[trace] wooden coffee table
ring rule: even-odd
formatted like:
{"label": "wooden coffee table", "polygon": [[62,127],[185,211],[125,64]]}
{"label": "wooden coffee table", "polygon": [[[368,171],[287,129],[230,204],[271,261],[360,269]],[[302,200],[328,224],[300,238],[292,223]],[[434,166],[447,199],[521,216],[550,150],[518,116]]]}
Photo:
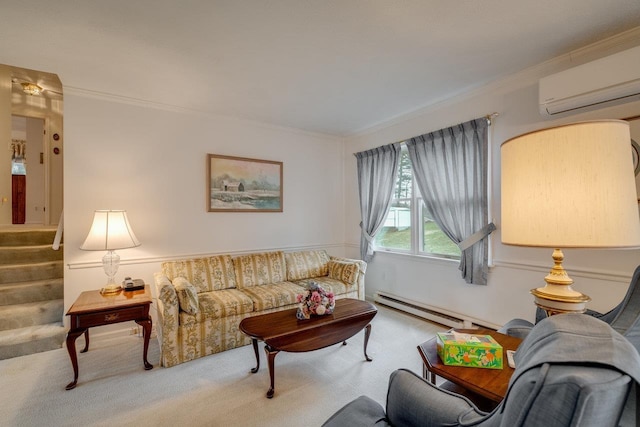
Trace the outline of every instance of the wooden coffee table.
{"label": "wooden coffee table", "polygon": [[297,320],[296,315],[296,309],[284,310],[243,319],[240,324],[240,330],[251,337],[257,363],[256,367],[251,369],[252,374],[259,370],[260,362],[257,340],[264,341],[270,376],[270,387],[267,393],[267,398],[272,398],[274,394],[274,363],[275,357],[280,351],[293,352],[306,352],[321,349],[342,342],[346,346],[346,340],[365,328],[364,355],[367,362],[372,360],[367,354],[367,346],[371,328],[370,322],[378,312],[374,305],[368,302],[356,299],[338,299],[336,303],[333,314],[315,317],[307,320]]}
{"label": "wooden coffee table", "polygon": [[437,354],[436,338],[435,337],[418,346],[418,350],[423,360],[423,376],[433,384],[436,383],[435,375],[447,379],[459,388],[455,388],[447,384],[446,388],[464,395],[472,400],[483,410],[491,410],[502,401],[508,388],[509,380],[515,370],[507,365],[506,350],[516,350],[520,344],[522,340],[518,338],[502,334],[492,330],[479,328],[481,329],[454,329],[458,332],[481,335],[491,335],[504,349],[504,366],[501,370],[444,365]]}

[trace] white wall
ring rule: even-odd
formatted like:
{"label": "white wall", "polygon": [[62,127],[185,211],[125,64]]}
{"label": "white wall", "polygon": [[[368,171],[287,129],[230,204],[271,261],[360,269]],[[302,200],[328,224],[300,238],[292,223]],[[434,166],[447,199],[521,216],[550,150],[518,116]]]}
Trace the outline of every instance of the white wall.
{"label": "white wall", "polygon": [[[65,279],[65,307],[69,307],[81,291],[100,288],[107,281],[100,262],[103,252],[85,252],[78,249],[87,235],[95,209],[125,209],[135,233],[143,245],[137,248],[118,251],[122,259],[117,281],[129,276],[152,283],[154,271],[159,271],[161,260],[204,254],[307,247],[325,247],[331,254],[343,255],[344,223],[342,142],[338,138],[267,126],[241,120],[160,109],[116,99],[96,98],[77,91],[65,89],[65,196],[64,200]],[[284,163],[284,211],[280,213],[208,213],[206,203],[206,157],[207,153],[280,161]]]}
{"label": "white wall", "polygon": [[[12,154],[10,150],[2,148],[0,151],[0,224],[11,224],[12,220],[12,205],[11,201],[12,195],[11,158]],[[8,66],[0,64],[0,141],[4,141],[9,144],[11,137],[11,71]]]}
{"label": "white wall", "polygon": [[[369,297],[381,290],[499,325],[515,317],[533,319],[535,308],[529,290],[544,284],[543,279],[552,265],[551,250],[509,247],[500,243],[500,144],[506,140],[522,133],[563,123],[600,118],[624,118],[640,114],[640,101],[553,119],[543,118],[538,111],[538,78],[639,44],[640,38],[636,33],[632,39],[609,41],[538,66],[445,102],[347,139],[345,149],[346,212],[348,256],[358,255],[360,217],[356,184],[356,163],[353,153],[433,131],[495,112],[500,113],[491,128],[491,143],[490,148],[493,168],[490,178],[492,215],[498,228],[490,241],[494,264],[490,271],[487,286],[467,285],[460,277],[456,262],[378,253],[370,264],[366,278],[366,292]],[[626,290],[631,276],[640,259],[640,250],[614,251],[565,250],[565,267],[575,281],[574,288],[592,297],[593,301],[587,307],[600,311],[608,310],[620,301]]]}

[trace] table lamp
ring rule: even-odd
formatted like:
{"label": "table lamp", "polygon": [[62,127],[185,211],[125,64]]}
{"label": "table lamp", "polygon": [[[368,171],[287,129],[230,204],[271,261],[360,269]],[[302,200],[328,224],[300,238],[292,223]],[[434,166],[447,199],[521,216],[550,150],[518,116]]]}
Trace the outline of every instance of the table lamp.
{"label": "table lamp", "polygon": [[628,122],[619,120],[603,120],[577,123],[527,133],[504,142],[501,147],[501,215],[502,243],[512,245],[553,248],[554,266],[545,278],[546,286],[531,290],[536,305],[546,311],[548,315],[569,312],[584,312],[590,298],[572,288],[573,281],[561,265],[564,257],[561,248],[640,248],[640,224],[629,126]]}
{"label": "table lamp", "polygon": [[104,294],[117,293],[123,288],[120,285],[116,284],[114,278],[118,270],[120,257],[114,250],[136,247],[141,245],[132,230],[127,217],[126,211],[122,210],[96,210],[94,214],[93,222],[88,235],[80,248],[81,250],[107,251],[102,260],[104,271],[108,278],[107,285],[100,291]]}

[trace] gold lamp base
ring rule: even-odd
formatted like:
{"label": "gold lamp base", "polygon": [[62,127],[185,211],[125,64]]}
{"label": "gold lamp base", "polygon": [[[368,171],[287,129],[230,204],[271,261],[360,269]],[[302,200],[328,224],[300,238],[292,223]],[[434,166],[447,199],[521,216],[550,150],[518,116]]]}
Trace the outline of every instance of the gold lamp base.
{"label": "gold lamp base", "polygon": [[586,311],[586,303],[592,299],[590,297],[577,291],[573,290],[571,286],[573,282],[566,271],[562,266],[562,262],[564,258],[562,251],[555,248],[552,256],[555,264],[549,273],[545,278],[546,286],[534,289],[530,291],[534,298],[535,304],[546,312],[548,316],[563,313],[582,313]]}
{"label": "gold lamp base", "polygon": [[123,288],[119,285],[114,283],[110,283],[105,286],[105,287],[101,288],[100,293],[103,295],[113,295],[119,293]]}

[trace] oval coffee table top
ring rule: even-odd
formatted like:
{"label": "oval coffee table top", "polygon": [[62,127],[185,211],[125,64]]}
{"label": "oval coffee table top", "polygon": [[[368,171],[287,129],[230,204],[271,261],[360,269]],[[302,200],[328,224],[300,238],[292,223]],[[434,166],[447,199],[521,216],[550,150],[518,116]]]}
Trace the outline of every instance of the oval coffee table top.
{"label": "oval coffee table top", "polygon": [[293,352],[312,351],[342,342],[359,332],[373,319],[377,312],[376,306],[368,302],[356,299],[346,298],[336,300],[336,305],[332,314],[313,317],[307,320],[299,320],[296,316],[297,309],[289,309],[246,318],[240,323],[240,330],[255,339],[262,340],[275,350]]}

